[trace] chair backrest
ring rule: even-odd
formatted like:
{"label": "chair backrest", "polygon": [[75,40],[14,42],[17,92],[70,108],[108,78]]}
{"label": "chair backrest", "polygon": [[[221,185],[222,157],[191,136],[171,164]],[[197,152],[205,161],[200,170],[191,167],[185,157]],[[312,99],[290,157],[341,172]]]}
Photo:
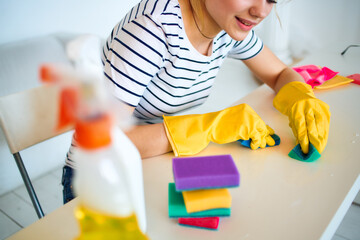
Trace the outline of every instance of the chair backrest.
{"label": "chair backrest", "polygon": [[58,105],[57,101],[58,95],[58,90],[56,87],[48,86],[42,86],[6,96],[0,98],[0,124],[3,129],[10,151],[13,154],[41,142],[72,129],[70,128],[59,131],[55,131],[55,127],[57,123],[57,119]]}

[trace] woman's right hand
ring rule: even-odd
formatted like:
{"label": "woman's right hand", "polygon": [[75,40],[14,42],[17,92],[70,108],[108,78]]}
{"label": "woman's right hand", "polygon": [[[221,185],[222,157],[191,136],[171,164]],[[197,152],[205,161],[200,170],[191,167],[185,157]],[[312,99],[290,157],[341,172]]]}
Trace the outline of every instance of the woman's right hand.
{"label": "woman's right hand", "polygon": [[164,116],[164,123],[168,138],[171,145],[176,156],[191,155],[198,153],[208,145],[210,141],[221,144],[232,142],[239,140],[247,140],[251,139],[251,149],[263,148],[267,145],[272,146],[276,143],[271,136],[274,132],[248,104],[240,104],[239,105],[227,108],[217,112],[202,114],[197,114],[178,116]]}

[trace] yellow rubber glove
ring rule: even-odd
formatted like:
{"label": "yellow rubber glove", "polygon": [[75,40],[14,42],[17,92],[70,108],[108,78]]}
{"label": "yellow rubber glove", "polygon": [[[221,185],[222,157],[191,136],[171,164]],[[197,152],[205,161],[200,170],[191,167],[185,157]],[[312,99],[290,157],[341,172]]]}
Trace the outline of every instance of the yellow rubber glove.
{"label": "yellow rubber glove", "polygon": [[307,84],[300,82],[290,82],[282,87],[274,99],[273,102],[274,107],[284,114],[288,116],[289,120],[289,124],[296,138],[302,149],[303,153],[307,154],[309,149],[309,142],[311,142],[320,154],[323,151],[327,143],[330,120],[330,113],[328,105],[315,97],[311,87]]}
{"label": "yellow rubber glove", "polygon": [[201,114],[197,114],[178,116],[164,116],[164,123],[168,138],[176,156],[192,155],[201,151],[211,142],[222,144],[236,141],[240,139],[245,140],[251,139],[251,148],[256,149],[260,147],[265,148],[267,144],[272,147],[275,143],[275,142],[270,135],[274,134],[273,130],[265,124],[263,120],[258,115],[248,104],[241,104],[216,112]]}

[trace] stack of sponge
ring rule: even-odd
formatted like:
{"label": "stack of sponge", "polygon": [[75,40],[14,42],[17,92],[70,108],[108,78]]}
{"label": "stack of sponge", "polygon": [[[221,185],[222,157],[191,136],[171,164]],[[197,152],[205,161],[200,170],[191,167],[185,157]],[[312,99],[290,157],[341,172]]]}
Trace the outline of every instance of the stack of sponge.
{"label": "stack of sponge", "polygon": [[178,218],[179,224],[196,227],[210,229],[218,229],[219,217],[226,216],[230,216],[231,212],[231,194],[227,188],[232,187],[238,187],[240,182],[240,175],[234,162],[231,155],[218,155],[214,156],[193,157],[177,158],[173,158],[173,171],[175,183],[169,183],[169,217],[174,218]]}

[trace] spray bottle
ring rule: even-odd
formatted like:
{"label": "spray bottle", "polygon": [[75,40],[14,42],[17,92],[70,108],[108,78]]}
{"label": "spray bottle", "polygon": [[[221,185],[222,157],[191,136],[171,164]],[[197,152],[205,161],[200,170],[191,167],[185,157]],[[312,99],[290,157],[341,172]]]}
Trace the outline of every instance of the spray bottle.
{"label": "spray bottle", "polygon": [[[76,63],[77,68],[73,68],[54,65],[43,65],[40,70],[40,75],[43,82],[49,82],[60,87],[59,116],[58,129],[62,129],[70,124],[75,124],[75,131],[74,138],[78,146],[73,155],[76,166],[74,185],[75,192],[79,199],[79,205],[75,211],[75,215],[79,222],[81,234],[77,239],[149,239],[145,236],[146,224],[145,207],[142,174],[141,158],[136,148],[115,123],[115,116],[111,112],[110,105],[101,81],[103,75],[99,68],[78,59]],[[87,41],[80,39],[76,44]]]}

